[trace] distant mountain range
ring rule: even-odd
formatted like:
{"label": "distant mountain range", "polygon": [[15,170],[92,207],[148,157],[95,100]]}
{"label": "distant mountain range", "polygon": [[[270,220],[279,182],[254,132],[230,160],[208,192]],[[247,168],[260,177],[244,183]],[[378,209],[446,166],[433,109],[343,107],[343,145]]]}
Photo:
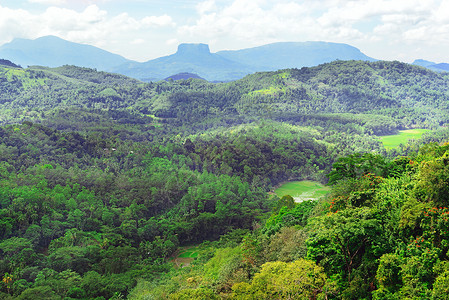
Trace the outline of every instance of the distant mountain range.
{"label": "distant mountain range", "polygon": [[54,36],[46,36],[34,40],[16,39],[0,47],[0,58],[7,59],[24,67],[34,65],[53,67],[64,65],[72,65],[93,68],[103,71],[115,72],[145,81],[158,81],[180,73],[190,73],[195,74],[210,81],[229,81],[239,79],[248,74],[260,71],[269,71],[287,68],[297,68],[313,66],[337,60],[353,60],[376,61],[374,59],[365,55],[358,49],[346,44],[319,42],[287,42],[277,43],[246,49],[211,53],[207,44],[181,44],[175,54],[140,63],[89,45],[75,43],[64,40]]}
{"label": "distant mountain range", "polygon": [[179,73],[166,78],[164,80],[168,81],[171,80],[177,81],[178,80],[184,80],[192,78],[195,79],[200,79],[204,80],[205,79],[195,74],[186,72],[182,72],[184,73]]}
{"label": "distant mountain range", "polygon": [[360,50],[352,46],[346,44],[322,42],[284,42],[280,43],[275,43],[253,48],[231,51],[221,51],[216,54],[233,61],[252,66],[260,70],[267,71],[271,71],[288,68],[294,68],[309,67],[337,60],[351,60],[376,61],[376,60],[363,54]]}
{"label": "distant mountain range", "polygon": [[74,65],[84,67],[95,68],[99,70],[105,71],[118,65],[126,63],[128,60],[120,55],[114,54],[96,47],[88,45],[75,43],[64,40],[54,36],[46,36],[34,40],[24,39],[15,39],[11,42],[0,46],[0,58],[7,59],[24,67],[36,65],[51,67],[56,67],[64,65]]}
{"label": "distant mountain range", "polygon": [[419,60],[416,60],[411,64],[421,66],[432,70],[438,72],[449,72],[449,64],[447,63],[437,63],[421,59],[417,59]]}
{"label": "distant mountain range", "polygon": [[122,74],[145,81],[155,81],[163,79],[175,74],[187,72],[192,73],[211,81],[227,81],[240,79],[246,75],[258,71],[254,67],[245,65],[225,58],[217,54],[211,53],[207,44],[181,44],[175,54],[159,58],[142,63],[134,62],[128,62],[107,71],[110,71]]}

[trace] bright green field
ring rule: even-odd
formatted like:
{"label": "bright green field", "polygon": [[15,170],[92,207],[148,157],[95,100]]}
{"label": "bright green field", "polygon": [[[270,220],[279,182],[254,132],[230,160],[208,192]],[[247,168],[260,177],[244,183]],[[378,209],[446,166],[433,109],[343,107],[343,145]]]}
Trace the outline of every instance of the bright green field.
{"label": "bright green field", "polygon": [[182,250],[178,256],[178,257],[185,258],[195,258],[197,257],[199,253],[197,252],[201,249],[198,247],[189,247],[183,251]]}
{"label": "bright green field", "polygon": [[169,260],[174,264],[175,268],[182,268],[190,265],[199,254],[200,248],[200,246],[187,246],[189,247],[184,247],[180,249],[178,253]]}
{"label": "bright green field", "polygon": [[293,182],[289,182],[276,189],[275,192],[280,198],[285,195],[289,195],[294,198],[296,202],[300,202],[306,200],[312,200],[317,199],[324,195],[329,191],[329,187],[327,187],[318,182],[312,181],[295,181]]}
{"label": "bright green field", "polygon": [[386,149],[396,148],[397,147],[401,144],[405,144],[409,139],[419,139],[425,132],[429,132],[431,130],[427,129],[411,129],[409,130],[403,130],[399,131],[399,134],[382,136],[381,135],[380,140],[383,144]]}

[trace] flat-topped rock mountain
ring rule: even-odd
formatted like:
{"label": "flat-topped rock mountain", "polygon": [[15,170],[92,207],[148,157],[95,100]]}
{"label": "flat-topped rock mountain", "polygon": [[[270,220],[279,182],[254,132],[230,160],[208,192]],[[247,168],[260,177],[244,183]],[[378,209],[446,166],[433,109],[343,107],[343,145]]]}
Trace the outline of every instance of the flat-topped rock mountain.
{"label": "flat-topped rock mountain", "polygon": [[299,68],[307,66],[313,66],[338,60],[355,60],[374,61],[375,59],[367,56],[355,47],[345,44],[321,42],[285,42],[277,43],[239,50],[229,50],[212,53],[207,44],[198,43],[198,44],[187,43],[178,45],[177,53],[144,62],[137,62],[92,46],[70,42],[54,36],[46,36],[34,40],[16,39],[0,47],[0,58],[9,60],[24,67],[31,65],[54,67],[65,65],[74,65],[123,74],[144,81],[160,81],[174,74],[187,73],[195,74],[209,81],[230,81],[239,79],[249,74],[261,71],[270,71],[287,68]]}
{"label": "flat-topped rock mountain", "polygon": [[190,44],[184,43],[179,45],[176,54],[179,55],[186,57],[191,56],[191,57],[195,57],[201,55],[209,55],[210,53],[209,45],[201,43],[195,44]]}
{"label": "flat-topped rock mountain", "polygon": [[210,81],[228,81],[238,79],[253,72],[264,71],[269,71],[287,68],[300,68],[306,66],[313,66],[337,60],[356,60],[375,61],[375,59],[366,56],[357,48],[344,44],[320,42],[289,42],[285,43],[278,43],[240,50],[211,52],[207,44],[181,44],[175,54],[142,63],[127,63],[116,68],[113,71],[146,81],[163,79],[172,74],[185,72],[194,73]]}
{"label": "flat-topped rock mountain", "polygon": [[250,73],[257,71],[257,69],[225,58],[217,54],[211,53],[207,44],[180,44],[176,53],[171,55],[159,58],[142,63],[133,62],[129,62],[112,69],[112,71],[119,73],[145,81],[157,81],[177,73],[194,73],[207,80],[212,81],[227,81],[239,79]]}

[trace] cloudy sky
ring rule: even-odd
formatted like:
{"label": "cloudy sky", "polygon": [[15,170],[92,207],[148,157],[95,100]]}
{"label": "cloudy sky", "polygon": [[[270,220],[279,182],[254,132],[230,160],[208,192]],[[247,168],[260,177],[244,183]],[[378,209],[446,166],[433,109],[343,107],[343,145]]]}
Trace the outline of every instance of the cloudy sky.
{"label": "cloudy sky", "polygon": [[0,0],[0,45],[17,38],[33,39],[47,35],[54,35],[74,42],[90,44],[134,60],[143,61],[174,53],[179,43],[185,42],[209,44],[212,52],[222,50],[247,48],[274,42],[289,41],[322,41],[346,43],[356,47],[369,56],[380,59],[410,62],[418,58],[439,62],[449,62],[449,0],[226,0],[71,0]]}

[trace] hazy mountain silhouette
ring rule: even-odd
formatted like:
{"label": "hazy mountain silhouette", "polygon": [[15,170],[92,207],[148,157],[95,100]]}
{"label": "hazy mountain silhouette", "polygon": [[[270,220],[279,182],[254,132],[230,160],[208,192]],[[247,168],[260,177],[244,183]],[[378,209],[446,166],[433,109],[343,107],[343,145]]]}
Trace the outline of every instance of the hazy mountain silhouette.
{"label": "hazy mountain silhouette", "polygon": [[280,42],[257,47],[240,50],[228,51],[221,51],[216,53],[223,57],[244,64],[255,66],[261,70],[275,70],[287,68],[297,68],[313,66],[337,60],[355,60],[374,61],[376,60],[365,55],[358,49],[352,46],[345,44],[321,42]]}
{"label": "hazy mountain silhouette", "polygon": [[0,58],[8,59],[25,67],[31,65],[38,65],[52,67],[57,67],[63,65],[73,65],[92,68],[96,68],[103,71],[108,70],[115,66],[125,63],[129,60],[119,55],[111,53],[96,47],[88,45],[70,42],[54,36],[46,36],[34,40],[24,39],[15,39],[11,42],[0,46]]}
{"label": "hazy mountain silhouette", "polygon": [[447,63],[437,63],[421,59],[417,59],[411,64],[421,66],[437,72],[449,72],[449,64]]}
{"label": "hazy mountain silhouette", "polygon": [[204,80],[205,79],[201,77],[196,74],[184,72],[183,73],[179,73],[174,75],[172,75],[164,79],[164,80],[168,81],[171,80],[177,81],[177,80],[194,79],[200,79]]}
{"label": "hazy mountain silhouette", "polygon": [[239,79],[248,74],[260,71],[268,71],[286,68],[300,68],[306,66],[313,66],[337,60],[361,60],[372,61],[376,60],[365,55],[357,48],[344,44],[321,42],[289,42],[277,43],[246,49],[211,53],[207,44],[180,44],[176,53],[141,63],[133,61],[93,46],[70,42],[54,36],[46,36],[34,40],[22,39],[16,39],[11,42],[0,47],[0,58],[9,60],[24,67],[31,65],[39,65],[53,67],[64,65],[73,65],[118,73],[145,81],[159,81],[179,73],[191,73],[210,81],[229,81]]}
{"label": "hazy mountain silhouette", "polygon": [[178,73],[192,73],[197,74],[201,77],[211,81],[224,81],[235,80],[243,77],[248,74],[255,72],[257,69],[225,58],[217,54],[211,53],[207,44],[180,44],[176,53],[171,55],[159,58],[142,63],[130,62],[113,69],[112,71],[136,78],[146,81],[159,80]]}

